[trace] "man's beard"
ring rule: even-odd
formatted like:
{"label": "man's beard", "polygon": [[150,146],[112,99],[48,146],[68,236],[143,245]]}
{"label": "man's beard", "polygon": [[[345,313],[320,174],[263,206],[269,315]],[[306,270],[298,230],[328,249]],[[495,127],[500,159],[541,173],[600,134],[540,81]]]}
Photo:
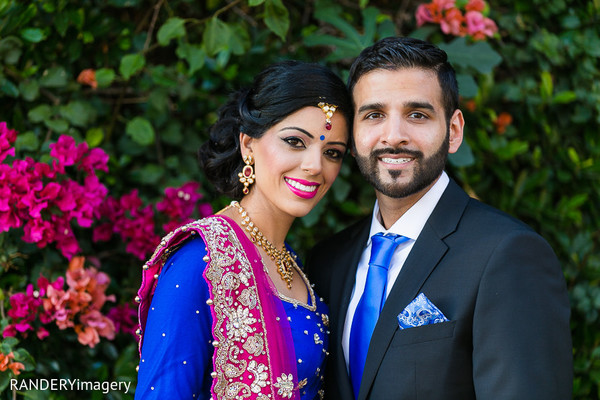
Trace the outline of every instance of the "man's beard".
{"label": "man's beard", "polygon": [[[419,192],[427,187],[435,181],[440,175],[444,169],[448,154],[449,146],[449,134],[447,133],[445,140],[434,154],[427,158],[424,158],[423,153],[419,151],[408,150],[400,148],[396,149],[390,148],[380,149],[372,151],[369,156],[363,157],[356,154],[355,159],[362,174],[369,183],[379,192],[391,198],[403,198]],[[400,154],[414,157],[415,165],[412,180],[405,184],[395,182],[405,171],[399,170],[389,170],[386,172],[378,170],[378,158],[384,154]],[[379,173],[388,173],[394,182],[386,184]]]}

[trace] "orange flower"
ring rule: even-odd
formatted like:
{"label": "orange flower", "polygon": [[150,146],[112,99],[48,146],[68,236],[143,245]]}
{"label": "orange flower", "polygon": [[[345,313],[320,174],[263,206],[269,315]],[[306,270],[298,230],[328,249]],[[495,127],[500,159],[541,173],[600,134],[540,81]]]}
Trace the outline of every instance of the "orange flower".
{"label": "orange flower", "polygon": [[15,376],[20,374],[20,371],[25,369],[25,367],[22,363],[18,362],[11,362],[14,358],[13,352],[11,352],[7,355],[0,353],[0,372],[4,372],[9,368]]}
{"label": "orange flower", "polygon": [[465,107],[468,111],[473,112],[476,110],[477,106],[476,102],[472,99],[465,102]]}
{"label": "orange flower", "polygon": [[94,69],[85,69],[80,72],[80,73],[76,81],[82,84],[86,84],[90,86],[94,89],[96,89],[98,85],[96,80],[95,71]]}
{"label": "orange flower", "polygon": [[83,327],[82,325],[78,325],[74,328],[78,336],[78,340],[82,345],[86,345],[92,348],[100,342],[99,335],[97,330],[89,326]]}
{"label": "orange flower", "polygon": [[485,10],[486,5],[484,0],[469,0],[465,8],[466,11],[476,11],[481,12]]}
{"label": "orange flower", "polygon": [[499,114],[494,122],[497,132],[501,135],[505,133],[506,129],[506,127],[510,125],[512,122],[512,115],[506,112],[503,112]]}

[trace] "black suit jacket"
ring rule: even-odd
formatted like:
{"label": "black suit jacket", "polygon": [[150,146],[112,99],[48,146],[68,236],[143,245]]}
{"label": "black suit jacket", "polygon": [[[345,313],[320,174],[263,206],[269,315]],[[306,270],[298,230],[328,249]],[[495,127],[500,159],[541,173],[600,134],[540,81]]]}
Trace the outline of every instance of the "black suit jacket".
{"label": "black suit jacket", "polygon": [[[572,398],[572,347],[569,323],[570,309],[564,277],[555,254],[545,240],[525,225],[510,216],[470,198],[455,182],[451,181],[415,243],[387,299],[374,331],[369,348],[358,399],[481,400],[517,399],[530,400],[564,400]],[[326,399],[354,400],[342,348],[342,336],[347,309],[354,285],[357,265],[368,238],[370,223],[370,216],[316,246],[309,257],[306,270],[317,291],[330,304],[330,356],[327,368]],[[397,316],[422,291],[448,318],[449,322],[399,330]]]}

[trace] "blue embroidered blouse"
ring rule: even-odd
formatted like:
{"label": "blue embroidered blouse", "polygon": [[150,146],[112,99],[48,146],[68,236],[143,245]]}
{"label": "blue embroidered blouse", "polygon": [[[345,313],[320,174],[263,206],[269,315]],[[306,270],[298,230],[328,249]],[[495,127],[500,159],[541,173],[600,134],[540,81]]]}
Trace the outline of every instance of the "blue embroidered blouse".
{"label": "blue embroidered blouse", "polygon": [[[209,297],[209,289],[203,275],[206,264],[203,259],[207,252],[203,240],[197,237],[188,241],[166,261],[160,275],[148,315],[140,361],[135,399],[209,399],[210,395],[213,348],[211,329],[212,320],[210,308],[205,302]],[[317,298],[309,287],[309,305],[280,296],[290,324],[297,361],[297,368],[301,399],[310,400],[323,398],[322,383],[328,346],[328,309],[321,299]]]}

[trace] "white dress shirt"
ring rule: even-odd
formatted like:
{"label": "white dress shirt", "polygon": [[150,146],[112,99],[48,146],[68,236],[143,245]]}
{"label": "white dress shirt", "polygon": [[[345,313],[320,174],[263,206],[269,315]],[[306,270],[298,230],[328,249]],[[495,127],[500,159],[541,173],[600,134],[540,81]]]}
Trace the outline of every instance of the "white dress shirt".
{"label": "white dress shirt", "polygon": [[427,193],[408,210],[386,231],[381,222],[378,202],[376,201],[373,212],[369,238],[363,250],[356,272],[356,279],[346,316],[342,341],[346,363],[348,366],[350,333],[354,315],[356,308],[363,293],[366,281],[371,250],[371,237],[377,233],[382,232],[386,233],[390,232],[404,236],[410,239],[397,247],[393,254],[388,272],[386,299],[389,294],[402,267],[425,224],[449,183],[449,178],[445,171]]}

